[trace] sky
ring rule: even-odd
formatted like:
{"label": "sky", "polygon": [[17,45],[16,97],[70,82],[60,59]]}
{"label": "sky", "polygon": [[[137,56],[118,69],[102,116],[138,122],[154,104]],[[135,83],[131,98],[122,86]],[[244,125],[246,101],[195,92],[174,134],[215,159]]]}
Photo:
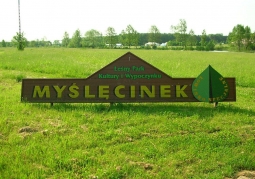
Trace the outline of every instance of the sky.
{"label": "sky", "polygon": [[[161,33],[171,33],[171,25],[176,26],[180,21],[180,19],[185,19],[187,23],[187,31],[193,30],[196,35],[200,35],[205,28],[207,34],[212,34],[221,33],[226,36],[232,31],[233,27],[239,24],[250,27],[253,33],[255,30],[255,0],[165,0],[20,0],[20,7],[21,29],[28,41],[42,39],[53,41],[62,39],[65,32],[71,37],[78,28],[83,36],[89,30],[94,29],[100,32],[104,35],[108,27],[113,27],[118,35],[130,24],[138,33],[147,33],[152,25],[155,25]],[[19,29],[18,0],[0,0],[0,40],[10,41]]]}

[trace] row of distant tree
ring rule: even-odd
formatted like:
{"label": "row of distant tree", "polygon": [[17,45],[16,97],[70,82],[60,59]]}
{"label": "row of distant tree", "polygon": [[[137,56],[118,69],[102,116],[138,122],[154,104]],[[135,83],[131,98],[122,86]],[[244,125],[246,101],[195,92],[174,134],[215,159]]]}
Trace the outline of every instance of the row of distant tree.
{"label": "row of distant tree", "polygon": [[[150,34],[148,33],[142,33],[138,34],[137,43],[133,42],[131,38],[126,38],[127,43],[123,40],[123,36],[120,34],[113,37],[112,37],[111,41],[109,40],[108,42],[107,38],[111,38],[109,37],[100,35],[98,36],[90,35],[92,36],[86,36],[82,37],[79,30],[76,30],[72,37],[69,37],[69,33],[65,32],[62,40],[54,40],[53,42],[49,41],[45,38],[44,38],[40,40],[39,39],[30,41],[26,41],[26,47],[46,47],[51,46],[60,47],[60,46],[73,48],[78,47],[102,48],[112,48],[116,47],[116,43],[120,43],[121,44],[125,47],[136,46],[143,46],[148,42],[150,42],[149,38]],[[159,34],[160,35],[158,40],[155,41],[158,43],[163,43],[167,42],[168,46],[179,46],[183,43],[177,41],[174,34],[170,33],[169,34],[165,33]],[[209,42],[211,40],[215,42],[216,43],[226,43],[227,39],[227,36],[223,36],[222,34],[208,34],[210,35],[206,35],[205,40]],[[187,43],[187,45],[196,45],[200,43],[202,35],[194,35],[193,40],[191,37]],[[10,42],[5,42],[3,39],[0,45],[0,46],[5,47],[10,47],[15,45],[14,41]],[[93,31],[95,30],[90,30]]]}
{"label": "row of distant tree", "polygon": [[[18,34],[13,38],[12,42],[5,42],[3,39],[1,45],[2,47],[9,46],[15,46],[19,47],[22,42],[24,46],[31,47],[45,47],[52,46],[56,47],[79,48],[83,47],[88,48],[131,48],[131,46],[137,48],[160,48],[165,49],[172,48],[170,49],[210,50],[214,50],[217,43],[219,48],[224,46],[221,44],[227,44],[231,47],[235,48],[240,51],[243,50],[255,50],[255,32],[252,33],[251,29],[247,26],[245,27],[239,24],[235,26],[228,36],[223,36],[223,34],[207,34],[205,29],[203,30],[201,35],[195,35],[195,33],[192,29],[187,32],[187,24],[184,19],[180,19],[180,22],[175,26],[171,26],[172,32],[168,34],[166,33],[160,33],[159,29],[155,25],[151,26],[148,33],[139,33],[129,24],[124,31],[123,29],[120,34],[116,34],[114,27],[108,27],[105,35],[94,29],[87,31],[83,37],[79,29],[77,29],[71,38],[67,32],[65,32],[61,40],[56,40],[52,42],[45,39],[37,40],[27,41],[23,34]],[[144,45],[148,42],[153,42],[152,45]],[[156,45],[157,44],[165,43],[161,46]]]}

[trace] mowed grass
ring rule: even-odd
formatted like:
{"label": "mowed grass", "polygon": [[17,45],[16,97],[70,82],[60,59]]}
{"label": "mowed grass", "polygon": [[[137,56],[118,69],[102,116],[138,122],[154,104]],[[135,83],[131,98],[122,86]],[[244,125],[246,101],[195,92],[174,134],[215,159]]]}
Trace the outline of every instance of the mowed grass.
{"label": "mowed grass", "polygon": [[27,48],[22,53],[13,48],[1,48],[0,54],[0,178],[125,178],[215,178],[234,177],[237,172],[243,170],[255,170],[255,72],[254,68],[255,60],[255,54],[247,53],[228,53],[177,51],[131,50],[131,52],[173,77],[197,77],[209,64],[225,77],[236,77],[237,101],[229,103],[222,103],[216,108],[207,103],[153,103],[117,104],[111,107],[107,104],[54,104],[51,108],[50,104],[32,104],[20,102],[21,85],[20,80],[25,77],[40,78],[66,78],[70,77],[85,78],[127,52],[129,50],[104,50],[49,48]]}

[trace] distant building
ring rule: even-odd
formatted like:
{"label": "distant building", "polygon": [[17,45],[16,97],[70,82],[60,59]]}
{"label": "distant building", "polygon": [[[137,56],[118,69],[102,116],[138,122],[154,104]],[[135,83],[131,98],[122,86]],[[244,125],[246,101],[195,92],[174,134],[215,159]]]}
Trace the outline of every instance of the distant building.
{"label": "distant building", "polygon": [[149,42],[144,45],[146,46],[159,46],[161,44],[154,42]]}
{"label": "distant building", "polygon": [[122,48],[123,46],[121,43],[117,43],[116,46],[116,48]]}
{"label": "distant building", "polygon": [[167,46],[167,42],[163,43],[159,46],[163,47],[166,47]]}

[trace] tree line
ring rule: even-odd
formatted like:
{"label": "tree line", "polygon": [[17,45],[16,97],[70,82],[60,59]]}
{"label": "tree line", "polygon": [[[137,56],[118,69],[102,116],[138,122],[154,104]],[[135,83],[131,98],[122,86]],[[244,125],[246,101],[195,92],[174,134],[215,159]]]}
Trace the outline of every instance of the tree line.
{"label": "tree line", "polygon": [[255,50],[255,32],[252,33],[250,27],[241,25],[239,24],[234,27],[227,37],[222,34],[207,34],[205,29],[203,30],[201,35],[195,35],[194,29],[187,30],[187,21],[181,18],[179,22],[176,26],[171,26],[171,33],[160,33],[159,29],[154,25],[150,27],[148,33],[138,33],[131,25],[127,25],[126,29],[122,30],[118,35],[113,27],[108,27],[105,35],[94,29],[88,30],[83,36],[79,29],[76,30],[71,37],[65,31],[62,40],[47,41],[47,39],[27,41],[23,34],[18,34],[13,38],[12,42],[5,42],[3,39],[0,45],[3,47],[10,46],[15,46],[20,47],[20,42],[22,42],[25,47],[46,47],[51,46],[55,47],[78,48],[136,48],[157,49],[190,50],[223,50],[227,46],[224,44],[228,44],[228,48],[232,48],[239,51],[246,50]]}

